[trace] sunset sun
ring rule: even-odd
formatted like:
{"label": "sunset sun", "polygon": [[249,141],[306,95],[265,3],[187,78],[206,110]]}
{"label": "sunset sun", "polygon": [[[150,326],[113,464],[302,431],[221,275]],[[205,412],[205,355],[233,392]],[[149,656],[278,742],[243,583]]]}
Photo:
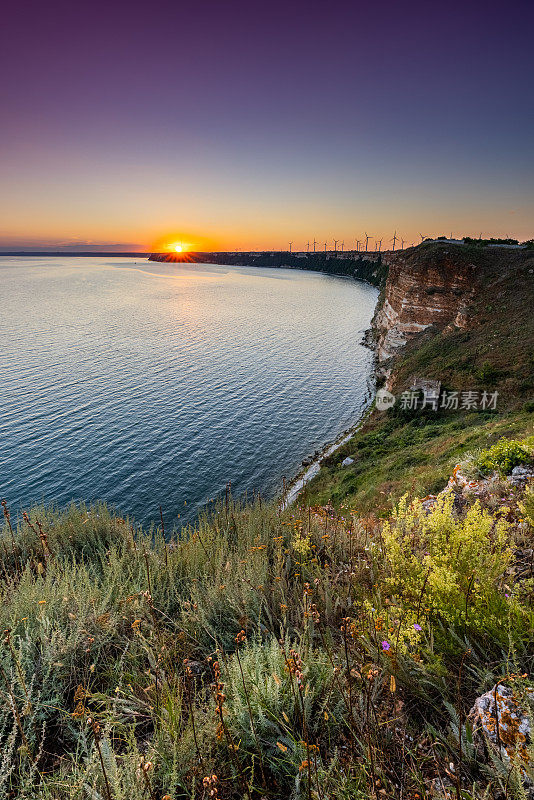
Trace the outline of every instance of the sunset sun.
{"label": "sunset sun", "polygon": [[173,247],[176,252],[182,252],[183,248],[181,244],[174,244]]}

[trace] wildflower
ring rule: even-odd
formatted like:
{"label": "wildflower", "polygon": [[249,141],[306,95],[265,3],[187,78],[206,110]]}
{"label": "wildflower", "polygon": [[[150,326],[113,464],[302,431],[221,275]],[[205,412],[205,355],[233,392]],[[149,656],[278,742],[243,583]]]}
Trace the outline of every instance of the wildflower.
{"label": "wildflower", "polygon": [[246,635],[244,630],[241,630],[234,639],[237,646],[246,640]]}
{"label": "wildflower", "polygon": [[422,626],[417,623],[413,625],[415,631],[422,631]]}
{"label": "wildflower", "polygon": [[277,746],[282,752],[286,752],[288,748],[284,745],[281,742],[277,741]]}
{"label": "wildflower", "polygon": [[386,640],[383,640],[381,644],[383,652],[384,651],[389,651],[391,646],[390,647],[390,643]]}

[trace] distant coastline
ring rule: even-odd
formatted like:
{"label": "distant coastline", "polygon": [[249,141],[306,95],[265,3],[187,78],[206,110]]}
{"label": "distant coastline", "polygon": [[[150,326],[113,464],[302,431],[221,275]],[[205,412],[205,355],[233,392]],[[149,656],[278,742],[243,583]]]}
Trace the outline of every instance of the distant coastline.
{"label": "distant coastline", "polygon": [[149,253],[145,252],[126,251],[122,252],[114,251],[24,251],[9,250],[11,251],[0,251],[0,257],[67,257],[139,257],[145,258],[149,256]]}
{"label": "distant coastline", "polygon": [[378,288],[383,284],[387,275],[387,267],[382,258],[383,252],[362,252],[346,251],[306,252],[260,251],[258,252],[221,252],[203,253],[189,252],[185,254],[165,253],[153,253],[149,255],[148,261],[168,263],[208,263],[220,265],[251,267],[297,269],[324,273],[344,277],[352,277],[366,282]]}

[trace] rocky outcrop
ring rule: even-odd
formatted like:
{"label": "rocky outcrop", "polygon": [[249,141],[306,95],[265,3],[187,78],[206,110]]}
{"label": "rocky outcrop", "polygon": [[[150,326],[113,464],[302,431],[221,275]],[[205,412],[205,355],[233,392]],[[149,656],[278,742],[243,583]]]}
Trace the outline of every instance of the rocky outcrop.
{"label": "rocky outcrop", "polygon": [[377,355],[380,363],[387,361],[415,334],[419,333],[429,326],[437,326],[443,329],[449,326],[464,328],[469,326],[469,306],[476,293],[478,284],[477,268],[462,246],[433,244],[395,253],[385,257],[389,269],[382,306],[376,315],[374,323],[377,336]]}
{"label": "rocky outcrop", "polygon": [[520,774],[525,792],[528,798],[534,798],[534,783],[531,777],[531,761],[529,747],[531,740],[531,725],[528,705],[532,702],[533,690],[530,686],[520,691],[502,684],[496,684],[491,690],[477,698],[468,716],[473,729],[475,743],[481,746],[482,753],[484,747],[489,747],[507,764],[513,763]]}

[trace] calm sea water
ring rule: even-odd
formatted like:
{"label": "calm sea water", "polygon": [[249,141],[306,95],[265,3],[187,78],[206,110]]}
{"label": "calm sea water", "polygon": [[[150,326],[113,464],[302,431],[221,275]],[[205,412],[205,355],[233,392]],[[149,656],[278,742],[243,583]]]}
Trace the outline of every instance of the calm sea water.
{"label": "calm sea water", "polygon": [[63,505],[73,499],[104,500],[145,524],[158,518],[161,503],[168,525],[193,518],[206,502],[220,494],[229,480],[238,495],[256,489],[269,496],[280,490],[283,475],[293,476],[304,458],[357,420],[371,396],[372,353],[359,343],[373,313],[378,291],[364,283],[303,271],[155,263],[115,258],[0,258],[0,284],[2,293],[0,372],[0,493],[15,511],[41,501]]}

